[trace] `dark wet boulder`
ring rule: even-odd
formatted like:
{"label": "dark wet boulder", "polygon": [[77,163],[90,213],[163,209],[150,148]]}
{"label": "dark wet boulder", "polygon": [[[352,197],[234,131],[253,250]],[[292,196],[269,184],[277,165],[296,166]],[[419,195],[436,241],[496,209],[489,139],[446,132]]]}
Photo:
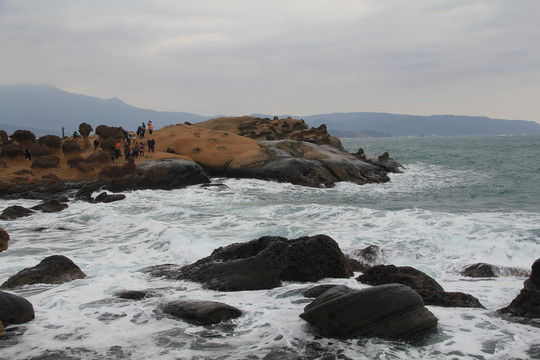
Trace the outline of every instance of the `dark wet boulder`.
{"label": "dark wet boulder", "polygon": [[540,318],[540,259],[538,259],[533,263],[530,277],[524,282],[524,286],[516,298],[506,307],[497,311],[501,313],[520,317],[533,318]]}
{"label": "dark wet boulder", "polygon": [[18,143],[23,144],[30,146],[35,142],[36,138],[35,133],[34,135],[31,131],[25,130],[17,130],[9,137],[12,139],[17,141]]}
{"label": "dark wet boulder", "polygon": [[78,279],[86,278],[86,274],[75,264],[67,257],[60,255],[54,255],[46,258],[37,265],[33,267],[24,269],[10,278],[0,286],[2,288],[14,288],[19,286],[37,284],[60,284]]}
{"label": "dark wet boulder", "polygon": [[59,201],[55,199],[49,199],[51,200],[46,200],[30,209],[40,211],[47,213],[50,213],[59,212],[67,208],[68,204]]}
{"label": "dark wet boulder", "polygon": [[0,320],[0,339],[2,339],[5,335],[3,323]]}
{"label": "dark wet boulder", "polygon": [[74,139],[71,139],[64,142],[63,142],[61,147],[64,154],[76,154],[81,152],[81,147],[78,141]]}
{"label": "dark wet boulder", "polygon": [[268,289],[280,286],[282,281],[314,282],[326,278],[346,278],[353,275],[350,265],[337,244],[333,239],[324,234],[289,240],[285,238],[268,236],[244,243],[238,243],[216,249],[211,255],[187,266],[164,265],[147,268],[143,270],[154,276],[161,276],[173,279],[193,281],[203,283],[207,288],[223,291],[234,291]]}
{"label": "dark wet boulder", "polygon": [[27,299],[13,294],[2,291],[0,291],[0,321],[5,326],[13,324],[19,324],[28,322],[34,319],[35,315],[33,306]]}
{"label": "dark wet boulder", "polygon": [[136,300],[140,300],[144,299],[158,296],[159,295],[155,292],[150,290],[123,290],[119,291],[117,291],[114,295],[119,298],[123,299]]}
{"label": "dark wet boulder", "polygon": [[513,276],[522,277],[528,277],[530,272],[526,269],[514,267],[506,267],[483,263],[478,263],[466,267],[465,269],[460,272],[461,275],[467,277],[472,277],[476,278],[487,277]]}
{"label": "dark wet boulder", "polygon": [[333,287],[315,299],[311,304],[307,305],[300,317],[314,326],[325,336],[340,338],[377,337],[388,339],[404,338],[436,328],[438,320],[424,305],[422,298],[409,287],[399,284],[387,284],[361,290],[355,290],[342,286]]}
{"label": "dark wet boulder", "polygon": [[397,267],[393,265],[378,265],[368,269],[365,273],[359,276],[357,280],[363,283],[371,285],[378,285],[394,283],[402,284],[410,287],[418,293],[423,299],[426,305],[434,305],[448,307],[464,307],[483,308],[479,301],[471,295],[457,292],[445,292],[443,288],[432,278],[426,274],[418,270],[411,267]]}
{"label": "dark wet boulder", "polygon": [[10,237],[8,233],[2,228],[0,228],[0,252],[1,252],[8,249],[8,244]]}
{"label": "dark wet boulder", "polygon": [[32,164],[32,168],[44,168],[42,169],[54,168],[58,167],[59,163],[60,163],[60,159],[58,156],[52,155],[45,155],[43,156],[39,156],[34,158],[34,160]]}
{"label": "dark wet boulder", "polygon": [[381,155],[377,157],[371,157],[367,158],[368,161],[373,164],[378,166],[379,167],[384,169],[389,172],[394,173],[402,173],[405,168],[399,163],[395,160],[389,157],[389,156],[388,152],[386,152]]}
{"label": "dark wet boulder", "polygon": [[180,300],[168,303],[164,306],[163,311],[168,314],[197,324],[207,325],[219,323],[225,321],[239,317],[242,315],[242,311],[232,306],[221,302],[209,301]]}
{"label": "dark wet boulder", "polygon": [[55,149],[60,149],[62,145],[62,141],[61,138],[55,135],[47,135],[40,137],[37,142],[39,144],[47,146],[48,148]]}
{"label": "dark wet boulder", "polygon": [[124,200],[127,196],[123,194],[108,194],[105,192],[101,192],[94,200],[95,202],[108,203]]}
{"label": "dark wet boulder", "polygon": [[12,220],[31,215],[34,211],[21,206],[15,205],[13,205],[3,210],[2,214],[0,214],[0,219],[5,220]]}

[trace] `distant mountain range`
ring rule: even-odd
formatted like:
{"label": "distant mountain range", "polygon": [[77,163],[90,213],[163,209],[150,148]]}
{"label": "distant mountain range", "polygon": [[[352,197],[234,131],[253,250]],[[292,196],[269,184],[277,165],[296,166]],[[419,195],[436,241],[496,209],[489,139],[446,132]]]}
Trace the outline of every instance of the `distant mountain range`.
{"label": "distant mountain range", "polygon": [[[0,128],[11,134],[18,129],[27,129],[32,131],[38,136],[49,134],[61,135],[63,126],[65,135],[70,135],[77,130],[80,123],[85,122],[90,124],[95,128],[100,125],[121,126],[127,129],[135,130],[140,123],[152,120],[157,128],[167,125],[188,122],[195,123],[204,121],[218,116],[204,116],[183,112],[164,112],[138,108],[127,104],[116,98],[106,100],[94,97],[66,92],[55,87],[46,85],[0,85]],[[514,135],[540,134],[540,124],[532,121],[495,119],[484,117],[445,115],[422,116],[364,112],[350,112],[290,117],[304,119],[309,126],[316,127],[325,123],[330,134],[340,137],[426,136]],[[271,116],[256,114],[260,116],[273,118]]]}

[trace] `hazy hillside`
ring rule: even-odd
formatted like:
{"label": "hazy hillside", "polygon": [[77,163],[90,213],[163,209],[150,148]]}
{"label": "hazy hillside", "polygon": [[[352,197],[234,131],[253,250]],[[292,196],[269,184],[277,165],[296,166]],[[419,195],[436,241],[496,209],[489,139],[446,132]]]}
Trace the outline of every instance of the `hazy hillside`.
{"label": "hazy hillside", "polygon": [[95,128],[99,125],[104,124],[114,126],[122,126],[128,129],[134,130],[143,122],[151,120],[155,123],[156,128],[187,121],[195,123],[209,119],[208,117],[182,112],[162,112],[134,107],[127,104],[116,98],[105,100],[94,97],[66,92],[52,86],[42,85],[16,85],[4,86],[0,85],[0,123],[10,126],[49,130],[55,134],[61,134],[61,128],[65,126],[65,134],[70,135],[77,129],[80,123],[87,122]]}
{"label": "hazy hillside", "polygon": [[304,116],[303,119],[313,128],[325,123],[331,134],[339,136],[344,131],[351,133],[373,133],[389,134],[393,136],[419,136],[423,135],[450,136],[495,135],[507,135],[540,134],[540,124],[532,121],[492,119],[485,117],[480,117],[445,115],[422,116],[379,113],[356,112],[352,113],[339,113]]}
{"label": "hazy hillside", "polygon": [[[134,130],[143,122],[153,121],[156,128],[188,121],[194,123],[205,121],[213,117],[181,112],[163,112],[138,108],[127,104],[116,98],[105,100],[94,97],[66,92],[52,86],[42,85],[0,85],[0,129],[6,130],[10,134],[17,129],[29,129],[39,136],[47,133],[60,135],[63,126],[67,135],[71,135],[77,130],[80,123],[87,122],[95,128],[101,124],[124,127],[129,130]],[[314,127],[326,124],[330,134],[340,137],[420,136],[456,136],[479,135],[533,134],[540,134],[540,124],[530,121],[492,119],[485,117],[455,116],[451,115],[418,116],[382,113],[352,112],[291,117],[304,119],[309,126]],[[258,116],[274,118],[272,116],[257,114]]]}

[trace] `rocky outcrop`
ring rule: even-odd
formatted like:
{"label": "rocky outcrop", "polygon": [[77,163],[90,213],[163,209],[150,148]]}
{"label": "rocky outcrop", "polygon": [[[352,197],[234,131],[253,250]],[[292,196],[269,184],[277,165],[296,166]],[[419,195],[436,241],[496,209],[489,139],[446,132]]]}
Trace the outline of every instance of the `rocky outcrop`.
{"label": "rocky outcrop", "polygon": [[483,308],[479,301],[471,295],[459,292],[445,292],[443,288],[432,278],[420,271],[411,267],[397,267],[393,265],[379,265],[370,268],[356,279],[363,283],[371,285],[378,285],[394,283],[399,283],[410,287],[420,295],[426,305],[432,305],[448,307],[464,307]]}
{"label": "rocky outcrop", "polygon": [[5,220],[12,220],[31,215],[34,211],[21,206],[15,205],[13,205],[3,210],[2,214],[0,214],[0,219]]}
{"label": "rocky outcrop", "polygon": [[166,304],[163,309],[164,313],[177,317],[196,324],[207,325],[218,323],[242,316],[242,311],[232,306],[221,302],[209,301],[177,300]]}
{"label": "rocky outcrop", "polygon": [[55,199],[52,199],[44,201],[43,202],[31,208],[32,210],[41,211],[46,213],[50,213],[59,212],[67,208],[68,208],[68,204],[59,201]]}
{"label": "rocky outcrop", "polygon": [[310,237],[306,237],[290,240],[280,237],[264,237],[244,243],[238,243],[216,249],[211,255],[192,264],[182,267],[170,264],[151,267],[142,270],[152,275],[180,280],[186,280],[203,283],[207,288],[223,291],[234,291],[268,289],[280,286],[282,281],[293,281],[308,282],[317,281],[324,278],[346,278],[353,275],[350,265],[334,240],[324,234]]}
{"label": "rocky outcrop", "polygon": [[483,263],[479,263],[468,266],[459,273],[463,276],[477,278],[486,277],[514,276],[519,277],[528,277],[530,273],[527,269],[520,268],[514,267],[506,267]]}
{"label": "rocky outcrop", "polygon": [[2,291],[0,291],[0,321],[5,326],[13,324],[19,324],[28,322],[34,319],[35,317],[33,306],[29,301],[22,297]]}
{"label": "rocky outcrop", "polygon": [[2,151],[1,155],[4,156],[11,158],[15,158],[15,157],[23,154],[21,145],[13,140],[9,140],[2,145]]}
{"label": "rocky outcrop", "polygon": [[530,318],[540,318],[540,259],[538,259],[533,263],[530,277],[524,282],[524,286],[516,298],[506,307],[498,310],[498,312],[515,316]]}
{"label": "rocky outcrop", "polygon": [[102,139],[112,138],[113,139],[121,139],[125,137],[125,130],[121,127],[111,127],[104,125],[100,125],[95,129],[95,133]]}
{"label": "rocky outcrop", "polygon": [[5,144],[9,139],[8,135],[5,130],[0,130],[0,144]]}
{"label": "rocky outcrop", "polygon": [[2,228],[0,228],[0,252],[1,252],[8,249],[8,244],[10,237],[8,233]]}
{"label": "rocky outcrop", "polygon": [[344,286],[336,286],[331,288],[318,297],[306,307],[300,317],[314,326],[325,336],[340,338],[373,337],[379,337],[388,339],[405,338],[435,328],[439,320],[425,307],[421,297],[414,291],[408,287],[400,284],[388,284],[361,290],[354,290]]}
{"label": "rocky outcrop", "polygon": [[52,154],[51,150],[45,145],[39,143],[35,143],[30,149],[30,151],[33,157],[36,157],[50,155]]}
{"label": "rocky outcrop", "polygon": [[10,278],[0,286],[0,288],[13,288],[24,285],[41,284],[61,284],[86,277],[86,275],[79,267],[66,257],[61,255],[54,255],[46,258],[37,265],[33,267],[24,269]]}

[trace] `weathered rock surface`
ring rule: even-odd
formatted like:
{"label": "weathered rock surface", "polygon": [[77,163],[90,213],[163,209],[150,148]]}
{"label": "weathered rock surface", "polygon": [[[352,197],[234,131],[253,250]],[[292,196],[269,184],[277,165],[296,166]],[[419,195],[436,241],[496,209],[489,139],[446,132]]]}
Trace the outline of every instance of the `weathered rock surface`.
{"label": "weathered rock surface", "polygon": [[46,213],[50,213],[59,212],[67,208],[68,208],[68,204],[59,201],[55,199],[52,199],[44,201],[43,202],[31,208],[33,210],[41,211]]}
{"label": "weathered rock surface", "polygon": [[0,288],[14,288],[19,286],[44,283],[45,284],[59,284],[86,277],[86,274],[75,264],[67,257],[60,255],[54,255],[46,258],[37,265],[33,267],[24,269],[10,278],[0,286]]}
{"label": "weathered rock surface", "polygon": [[52,155],[42,155],[34,158],[32,165],[33,168],[41,168],[45,169],[54,168],[58,167],[58,166],[60,162],[60,158],[58,156]]}
{"label": "weathered rock surface", "polygon": [[0,252],[1,252],[8,249],[8,244],[10,237],[8,233],[2,228],[0,228]]}
{"label": "weathered rock surface", "polygon": [[64,154],[73,154],[80,153],[81,151],[81,147],[78,141],[74,139],[71,139],[64,142],[63,142],[61,147]]}
{"label": "weathered rock surface", "polygon": [[55,135],[47,135],[40,137],[37,142],[40,144],[47,146],[49,148],[55,149],[57,150],[61,148],[62,142],[61,138]]}
{"label": "weathered rock surface", "polygon": [[371,285],[378,285],[394,283],[402,284],[410,287],[422,297],[426,305],[434,305],[448,307],[464,307],[483,308],[479,301],[471,295],[458,292],[445,292],[443,288],[432,278],[420,271],[411,267],[397,267],[393,265],[377,265],[369,269],[357,278],[358,281]]}
{"label": "weathered rock surface", "polygon": [[388,284],[361,290],[355,290],[342,286],[333,287],[318,297],[306,307],[300,317],[319,329],[322,334],[326,336],[341,338],[372,337],[378,337],[390,339],[403,338],[410,336],[435,328],[439,320],[425,307],[421,297],[409,287],[399,284]]}
{"label": "weathered rock surface", "polygon": [[506,267],[483,263],[477,263],[467,267],[459,273],[463,276],[476,278],[481,277],[496,277],[505,276],[528,277],[530,272],[526,269],[515,267]]}
{"label": "weathered rock surface", "polygon": [[15,158],[16,156],[21,155],[23,154],[21,145],[13,140],[10,140],[2,144],[2,151],[1,156],[6,156],[11,158]]}
{"label": "weathered rock surface", "polygon": [[242,315],[242,311],[234,307],[224,303],[211,301],[178,300],[165,305],[163,311],[170,315],[181,318],[189,322],[193,322],[198,324],[207,325],[214,324],[236,318]]}
{"label": "weathered rock surface", "polygon": [[540,259],[538,259],[533,263],[530,277],[524,282],[524,286],[516,298],[506,307],[499,310],[497,312],[508,314],[515,316],[530,318],[540,318]]}
{"label": "weathered rock surface", "polygon": [[0,219],[5,220],[12,220],[31,215],[34,211],[18,205],[13,205],[3,210],[2,214],[0,214]]}
{"label": "weathered rock surface", "polygon": [[28,322],[34,319],[35,317],[33,306],[29,301],[22,297],[2,291],[0,291],[0,321],[5,326],[13,324],[19,324]]}
{"label": "weathered rock surface", "polygon": [[307,289],[303,294],[304,297],[309,298],[315,298],[321,295],[330,289],[340,285],[330,284],[325,284],[321,285],[318,285],[314,287]]}
{"label": "weathered rock surface", "polygon": [[14,140],[15,140],[21,144],[26,144],[24,145],[30,146],[35,142],[36,138],[35,133],[34,135],[31,131],[25,130],[17,130],[9,137]]}
{"label": "weathered rock surface", "polygon": [[151,267],[142,270],[154,276],[160,276],[180,280],[186,280],[203,283],[207,288],[223,291],[234,291],[268,289],[280,286],[282,281],[292,281],[311,282],[326,278],[346,278],[353,275],[350,265],[334,240],[326,235],[311,236],[290,240],[280,237],[264,237],[244,243],[238,243],[216,249],[211,255],[192,264],[182,267],[170,264]]}

